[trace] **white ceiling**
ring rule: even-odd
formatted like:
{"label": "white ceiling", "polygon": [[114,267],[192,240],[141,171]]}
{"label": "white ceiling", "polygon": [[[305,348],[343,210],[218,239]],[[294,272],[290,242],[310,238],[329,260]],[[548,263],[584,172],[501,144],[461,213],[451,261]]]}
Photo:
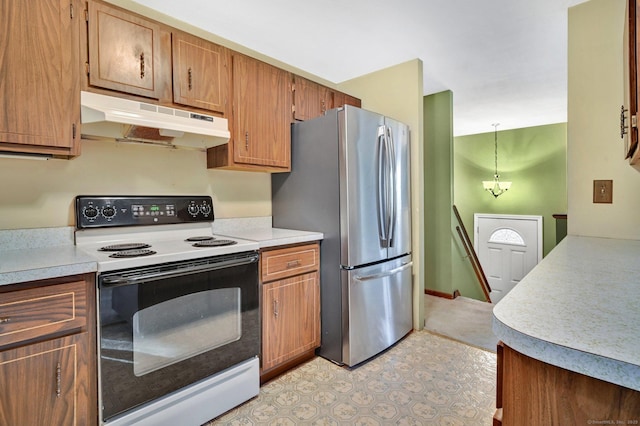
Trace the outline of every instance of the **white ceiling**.
{"label": "white ceiling", "polygon": [[493,131],[492,123],[500,123],[500,130],[563,122],[567,120],[567,9],[586,0],[394,0],[302,0],[134,0],[141,4],[327,80],[337,83],[416,58],[423,60],[425,95],[447,90],[453,91],[455,136]]}

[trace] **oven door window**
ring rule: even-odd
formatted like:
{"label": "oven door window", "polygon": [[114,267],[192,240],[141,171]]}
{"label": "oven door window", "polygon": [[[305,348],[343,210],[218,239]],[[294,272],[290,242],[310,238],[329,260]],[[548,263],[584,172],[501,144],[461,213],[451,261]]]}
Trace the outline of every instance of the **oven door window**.
{"label": "oven door window", "polygon": [[241,293],[239,287],[210,290],[178,297],[140,310],[133,315],[133,371],[136,376],[141,376],[208,351],[215,349],[240,339],[241,335]]}

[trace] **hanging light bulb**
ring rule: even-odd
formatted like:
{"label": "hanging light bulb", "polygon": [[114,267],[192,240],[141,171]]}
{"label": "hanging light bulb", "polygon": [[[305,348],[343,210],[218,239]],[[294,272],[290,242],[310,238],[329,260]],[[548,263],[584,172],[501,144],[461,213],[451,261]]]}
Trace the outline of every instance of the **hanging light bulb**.
{"label": "hanging light bulb", "polygon": [[502,182],[499,180],[498,167],[498,156],[497,133],[497,127],[500,123],[493,123],[494,129],[494,148],[495,168],[494,179],[491,181],[483,181],[483,185],[484,189],[492,194],[496,198],[502,194],[506,191],[510,189],[512,182]]}

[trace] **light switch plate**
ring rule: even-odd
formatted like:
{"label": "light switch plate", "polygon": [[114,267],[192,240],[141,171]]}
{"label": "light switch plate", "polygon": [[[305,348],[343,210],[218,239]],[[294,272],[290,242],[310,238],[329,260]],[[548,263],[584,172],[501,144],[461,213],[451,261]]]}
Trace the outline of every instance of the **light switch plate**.
{"label": "light switch plate", "polygon": [[612,192],[613,180],[593,180],[593,203],[612,203]]}

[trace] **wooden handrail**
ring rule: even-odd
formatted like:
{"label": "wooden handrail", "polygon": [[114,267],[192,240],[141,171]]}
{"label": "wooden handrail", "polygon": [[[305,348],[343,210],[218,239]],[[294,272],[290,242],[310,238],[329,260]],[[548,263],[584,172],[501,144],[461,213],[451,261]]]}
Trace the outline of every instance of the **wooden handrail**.
{"label": "wooden handrail", "polygon": [[457,207],[453,204],[453,210],[459,225],[456,229],[461,239],[467,255],[471,262],[474,272],[482,290],[486,300],[488,303],[492,303],[490,296],[491,289],[485,274],[474,249],[463,222],[459,214]]}

